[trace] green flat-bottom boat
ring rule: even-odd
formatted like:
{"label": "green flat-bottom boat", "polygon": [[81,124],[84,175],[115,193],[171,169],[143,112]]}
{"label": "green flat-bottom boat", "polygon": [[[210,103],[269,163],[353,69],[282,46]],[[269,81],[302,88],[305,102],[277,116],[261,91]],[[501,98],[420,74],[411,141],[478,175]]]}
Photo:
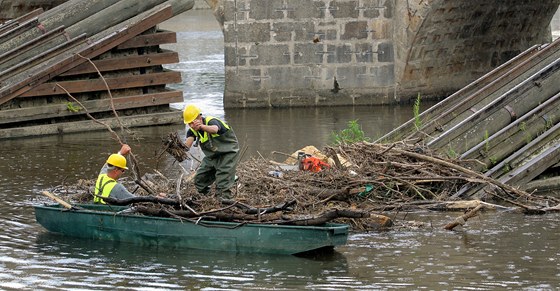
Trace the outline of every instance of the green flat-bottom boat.
{"label": "green flat-bottom boat", "polygon": [[246,253],[297,254],[314,251],[332,250],[336,246],[345,244],[348,236],[348,226],[343,224],[326,224],[322,226],[297,226],[262,224],[243,224],[228,222],[200,221],[196,223],[185,220],[138,215],[127,211],[128,207],[90,204],[83,204],[71,209],[67,209],[57,204],[43,206],[39,205],[34,206],[37,222],[51,232],[89,239],[109,240],[127,242],[142,245],[154,245],[167,247],[188,248],[192,249]]}

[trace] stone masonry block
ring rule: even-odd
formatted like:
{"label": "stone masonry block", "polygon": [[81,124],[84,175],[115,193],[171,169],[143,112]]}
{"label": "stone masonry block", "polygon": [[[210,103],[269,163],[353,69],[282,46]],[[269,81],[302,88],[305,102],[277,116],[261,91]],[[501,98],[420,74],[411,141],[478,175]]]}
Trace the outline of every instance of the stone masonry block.
{"label": "stone masonry block", "polygon": [[273,37],[275,41],[280,42],[285,42],[292,41],[292,35],[294,35],[293,41],[312,41],[313,37],[314,28],[314,24],[309,22],[279,22],[277,23],[273,23]]}
{"label": "stone masonry block", "polygon": [[358,39],[366,39],[368,35],[367,30],[367,22],[365,21],[349,21],[351,22],[347,22],[344,26],[344,32],[345,33],[340,36],[341,40]]}
{"label": "stone masonry block", "polygon": [[268,75],[271,77],[268,81],[269,87],[263,88],[268,90],[273,89],[284,90],[290,90],[298,88],[309,88],[312,81],[305,76],[311,76],[312,73],[310,68],[306,66],[285,66],[283,67],[272,67],[267,69]]}
{"label": "stone masonry block", "polygon": [[373,34],[373,38],[376,39],[391,39],[392,37],[393,29],[392,25],[392,21],[387,20],[383,19],[374,19],[370,21],[370,26]]}
{"label": "stone masonry block", "polygon": [[375,56],[372,43],[367,42],[369,43],[360,43],[355,45],[355,50],[356,62],[361,63],[372,63],[376,59]]}
{"label": "stone masonry block", "polygon": [[367,66],[345,66],[343,67],[338,67],[336,75],[340,88],[344,89],[359,88],[367,88],[372,87],[364,77],[360,77],[367,73]]}
{"label": "stone masonry block", "polygon": [[387,43],[381,43],[379,44],[377,49],[378,55],[378,62],[394,62],[393,44],[389,42],[385,42]]}
{"label": "stone masonry block", "polygon": [[294,64],[319,64],[323,63],[323,45],[319,43],[320,44],[316,44],[310,43],[312,44],[296,44],[294,48]]}
{"label": "stone masonry block", "polygon": [[283,6],[283,1],[273,0],[250,0],[250,7],[249,18],[257,20],[266,20],[270,19],[271,20],[280,19],[284,18],[284,12],[278,9]]}
{"label": "stone masonry block", "polygon": [[241,69],[237,70],[234,68],[226,69],[225,90],[235,92],[244,92],[257,91],[261,89],[262,78],[258,78],[261,76],[261,69]]}
{"label": "stone masonry block", "polygon": [[388,65],[383,65],[374,67],[369,70],[371,70],[372,82],[370,86],[377,87],[377,86],[382,87],[390,86],[394,84],[395,80],[394,73],[394,66],[395,65],[392,64]]}
{"label": "stone masonry block", "polygon": [[229,25],[225,27],[224,36],[224,42],[234,42],[247,43],[251,42],[254,43],[261,43],[270,41],[270,35],[271,27],[270,23],[243,23],[238,25],[237,33],[234,29],[234,25]]}
{"label": "stone masonry block", "polygon": [[252,46],[250,53],[250,55],[254,55],[258,56],[249,60],[251,66],[267,66],[290,65],[290,54],[288,45],[281,44],[283,45],[260,45]]}
{"label": "stone masonry block", "polygon": [[237,3],[238,7],[234,6],[236,5],[236,1],[230,0],[225,0],[227,1],[223,1],[224,13],[224,22],[228,22],[236,20],[235,19],[235,14],[237,10],[240,6],[244,4],[242,3]]}
{"label": "stone masonry block", "polygon": [[243,47],[238,47],[236,52],[236,48],[233,46],[226,45],[224,49],[224,58],[225,66],[245,66],[247,63],[245,58],[239,58],[240,55],[247,55],[247,49]]}
{"label": "stone masonry block", "polygon": [[362,4],[363,10],[363,16],[367,18],[376,18],[380,17],[381,14],[384,7],[379,5],[380,0],[364,0]]}
{"label": "stone masonry block", "polygon": [[392,19],[394,14],[395,5],[395,1],[398,1],[396,0],[386,0],[384,4],[385,7],[383,11],[384,15],[385,18]]}
{"label": "stone masonry block", "polygon": [[307,0],[303,1],[299,0],[287,0],[287,6],[294,9],[288,12],[288,18],[298,20],[304,20],[308,21],[311,19],[322,18],[322,11],[317,8],[324,6],[324,1],[313,1]]}
{"label": "stone masonry block", "polygon": [[338,31],[335,29],[317,29],[315,32],[314,36],[318,37],[320,41],[326,40],[330,40],[334,41],[338,40]]}
{"label": "stone masonry block", "polygon": [[359,10],[356,8],[360,5],[358,1],[352,1],[344,2],[338,1],[340,2],[333,2],[337,4],[330,4],[336,8],[336,10],[331,10],[331,14],[332,14],[334,18],[358,18],[359,14]]}
{"label": "stone masonry block", "polygon": [[352,56],[353,52],[352,49],[352,45],[348,44],[342,44],[338,45],[327,45],[327,51],[330,52],[335,52],[332,54],[328,54],[327,57],[327,63],[350,63],[352,60]]}

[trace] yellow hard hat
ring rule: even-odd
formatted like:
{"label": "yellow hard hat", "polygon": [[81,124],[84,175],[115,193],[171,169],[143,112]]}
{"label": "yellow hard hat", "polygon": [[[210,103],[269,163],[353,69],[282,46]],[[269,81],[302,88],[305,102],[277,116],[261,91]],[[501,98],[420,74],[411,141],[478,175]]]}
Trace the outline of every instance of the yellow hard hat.
{"label": "yellow hard hat", "polygon": [[111,154],[107,160],[107,164],[120,168],[129,170],[128,169],[126,165],[127,162],[125,157],[123,155],[119,154]]}
{"label": "yellow hard hat", "polygon": [[187,106],[186,107],[183,113],[184,121],[185,124],[191,123],[192,122],[200,115],[201,111],[197,106],[191,104]]}

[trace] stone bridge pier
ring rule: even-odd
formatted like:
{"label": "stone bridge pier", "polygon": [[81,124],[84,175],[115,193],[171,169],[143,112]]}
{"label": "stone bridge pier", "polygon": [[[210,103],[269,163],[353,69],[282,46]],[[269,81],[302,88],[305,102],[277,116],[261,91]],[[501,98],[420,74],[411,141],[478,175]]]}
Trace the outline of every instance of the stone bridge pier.
{"label": "stone bridge pier", "polygon": [[229,108],[256,107],[358,105],[371,105],[407,102],[415,99],[420,94],[423,99],[440,99],[457,90],[535,44],[551,42],[550,22],[559,5],[560,0],[526,1],[522,0],[263,0],[207,0],[224,32],[226,80],[223,105]]}

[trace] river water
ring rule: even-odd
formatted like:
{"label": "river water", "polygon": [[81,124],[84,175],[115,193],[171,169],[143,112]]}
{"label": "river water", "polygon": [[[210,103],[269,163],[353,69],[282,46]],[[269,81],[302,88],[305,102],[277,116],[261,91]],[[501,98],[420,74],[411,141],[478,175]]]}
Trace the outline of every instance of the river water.
{"label": "river water", "polygon": [[[396,215],[396,220],[421,222],[426,226],[350,235],[348,245],[336,248],[336,253],[314,258],[236,254],[142,247],[126,244],[68,238],[48,233],[36,223],[32,206],[42,199],[38,191],[58,185],[75,183],[80,178],[93,179],[107,155],[119,149],[107,132],[90,133],[4,141],[0,141],[0,244],[0,290],[189,290],[197,289],[210,290],[382,290],[387,289],[422,290],[560,290],[560,215],[528,216],[512,213],[486,212],[455,231],[444,231],[443,226],[462,213],[403,213]],[[192,11],[164,23],[162,27],[178,31],[178,44],[169,47],[180,52],[181,63],[170,68],[183,72],[184,83],[176,86],[184,90],[186,102],[194,102],[200,105],[205,113],[224,118],[234,127],[242,144],[248,147],[246,157],[257,155],[270,156],[271,151],[292,152],[311,143],[319,148],[329,143],[330,132],[345,128],[348,121],[358,119],[366,134],[374,139],[412,117],[411,107],[378,107],[295,109],[222,110],[223,72],[222,34],[208,11]],[[158,158],[161,148],[161,138],[173,131],[185,132],[181,126],[161,126],[135,130],[135,136],[127,136],[144,172],[155,168],[168,175],[178,170],[168,157]],[[173,104],[179,109],[185,104]]]}

